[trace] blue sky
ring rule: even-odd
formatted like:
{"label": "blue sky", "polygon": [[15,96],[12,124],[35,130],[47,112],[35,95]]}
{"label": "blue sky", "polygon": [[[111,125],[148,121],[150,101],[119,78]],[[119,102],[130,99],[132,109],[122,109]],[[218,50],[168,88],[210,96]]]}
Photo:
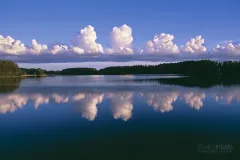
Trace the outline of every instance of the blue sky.
{"label": "blue sky", "polygon": [[110,33],[115,26],[119,27],[126,23],[132,30],[133,41],[131,45],[132,48],[143,48],[147,41],[152,39],[155,34],[165,33],[174,35],[174,43],[178,45],[185,45],[187,41],[200,34],[204,39],[206,48],[214,48],[217,44],[221,44],[225,41],[230,40],[234,42],[240,42],[240,12],[239,8],[240,4],[237,0],[203,0],[199,1],[187,0],[123,0],[90,0],[86,1],[78,0],[64,0],[60,1],[50,0],[14,0],[8,1],[1,1],[0,10],[0,35],[6,36],[10,36],[17,40],[21,40],[26,46],[30,46],[32,39],[36,39],[40,43],[49,45],[58,43],[71,45],[71,40],[74,34],[88,25],[94,26],[97,36],[97,43],[101,44],[104,48],[111,47],[111,41],[109,37]]}

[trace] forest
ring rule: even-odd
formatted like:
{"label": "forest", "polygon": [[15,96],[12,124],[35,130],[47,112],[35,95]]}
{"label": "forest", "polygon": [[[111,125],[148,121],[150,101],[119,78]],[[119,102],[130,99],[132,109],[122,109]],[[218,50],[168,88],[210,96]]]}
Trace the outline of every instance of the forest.
{"label": "forest", "polygon": [[188,61],[172,63],[167,63],[161,64],[154,66],[141,66],[143,65],[135,66],[113,67],[109,67],[99,70],[100,75],[101,74],[107,75],[122,74],[176,74],[194,77],[203,78],[216,78],[223,77],[227,78],[232,77],[240,77],[240,62],[227,61],[223,62],[219,62],[207,60],[202,60],[200,61]]}
{"label": "forest", "polygon": [[21,76],[22,74],[22,73],[17,64],[11,61],[5,60],[0,60],[0,76],[4,76],[8,77],[9,75],[9,77],[16,76]]}
{"label": "forest", "polygon": [[125,66],[117,67],[119,66],[112,67],[108,67],[98,70],[94,68],[69,68],[58,71],[48,70],[44,70],[39,68],[35,69],[33,68],[29,69],[23,68],[19,68],[18,65],[13,62],[9,61],[0,61],[0,76],[9,76],[32,75],[40,75],[38,76],[45,75],[115,75],[138,74],[176,74],[188,76],[195,77],[202,79],[210,78],[213,79],[229,79],[231,78],[240,79],[240,62],[234,61],[229,61],[221,62],[206,60],[201,60],[199,61],[188,61],[172,63],[165,63],[157,65],[152,65],[146,66],[148,65]]}
{"label": "forest", "polygon": [[225,78],[236,77],[234,78],[240,77],[240,62],[231,61],[219,62],[207,60],[203,60],[199,61],[188,61],[172,63],[167,63],[156,65],[151,65],[147,66],[147,65],[125,66],[117,67],[119,66],[111,67],[107,67],[99,70],[92,68],[70,68],[59,71],[48,71],[44,70],[44,73],[50,75],[115,75],[138,74],[176,74],[194,77],[203,78],[221,78],[219,77]]}
{"label": "forest", "polygon": [[45,72],[45,71],[39,68],[36,69],[32,68],[28,69],[24,68],[20,68],[22,75],[34,75],[39,76],[47,74]]}

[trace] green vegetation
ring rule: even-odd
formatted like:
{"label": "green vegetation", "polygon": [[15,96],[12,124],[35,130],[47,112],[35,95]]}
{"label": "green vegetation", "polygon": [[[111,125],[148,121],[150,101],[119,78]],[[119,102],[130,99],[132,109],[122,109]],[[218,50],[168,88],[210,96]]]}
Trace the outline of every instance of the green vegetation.
{"label": "green vegetation", "polygon": [[22,75],[21,71],[16,63],[12,62],[13,61],[4,60],[0,60],[0,77],[7,77],[20,76]]}
{"label": "green vegetation", "polygon": [[65,75],[93,75],[98,74],[98,71],[96,69],[92,68],[69,68],[67,69],[63,69],[60,74]]}
{"label": "green vegetation", "polygon": [[36,69],[32,68],[30,69],[20,68],[23,76],[42,76],[46,74],[45,71],[39,68]]}
{"label": "green vegetation", "polygon": [[21,68],[23,75],[30,75],[28,76],[33,75],[39,76],[46,75],[93,75],[98,74],[98,71],[96,69],[92,68],[72,68],[64,69],[61,71],[56,71],[50,70],[50,71],[39,69],[41,68],[35,69],[33,68],[29,69]]}
{"label": "green vegetation", "polygon": [[[4,92],[4,93],[13,91],[19,87],[21,80],[21,76],[34,76],[57,75],[114,75],[137,74],[177,74],[187,76],[187,78],[158,79],[152,79],[146,81],[155,81],[159,83],[168,84],[179,85],[189,87],[210,87],[216,85],[225,85],[240,84],[240,62],[227,61],[223,62],[219,62],[207,60],[195,61],[189,61],[173,63],[169,63],[161,64],[153,66],[141,65],[132,66],[114,67],[109,67],[102,69],[98,70],[93,68],[72,68],[64,69],[60,71],[47,70],[43,70],[39,68],[36,69],[32,68],[31,69],[19,68],[18,65],[11,61],[7,61],[3,60],[5,61],[0,61],[0,93]],[[134,81],[141,83],[146,80],[137,79],[139,80]]]}
{"label": "green vegetation", "polygon": [[217,79],[221,78],[225,79],[226,78],[228,79],[232,77],[240,79],[240,62],[234,62],[230,61],[222,62],[218,62],[207,60],[203,60],[199,61],[187,61],[175,63],[169,63],[161,64],[154,66],[141,66],[143,65],[136,66],[114,67],[108,67],[100,70],[99,73],[102,74],[106,75],[131,74],[178,74],[197,78],[204,79],[208,78],[209,79]]}
{"label": "green vegetation", "polygon": [[215,81],[234,78],[235,79],[240,79],[240,62],[235,62],[229,61],[223,62],[219,62],[207,60],[202,60],[200,61],[188,61],[173,63],[166,63],[153,66],[141,65],[132,66],[114,67],[108,67],[103,69],[97,70],[93,68],[72,68],[64,69],[60,71],[50,71],[39,69],[41,68],[35,69],[27,69],[23,68],[19,69],[17,65],[13,62],[9,61],[0,61],[0,76],[11,76],[28,75],[26,76],[34,75],[38,76],[49,75],[114,75],[137,74],[178,74],[197,78],[198,79],[211,79]]}
{"label": "green vegetation", "polygon": [[[189,76],[218,76],[220,72],[221,66],[222,68],[221,63],[212,61],[204,60],[200,61],[189,61],[174,63],[169,63],[161,64],[154,66],[141,66],[143,65],[135,66],[114,67],[108,67],[103,69],[99,71],[101,74],[109,75],[120,74],[179,74]],[[240,68],[240,64],[239,62],[239,66]]]}
{"label": "green vegetation", "polygon": [[38,69],[21,69],[24,74],[32,74],[63,75],[114,75],[137,74],[178,74],[203,79],[210,78],[216,80],[220,78],[223,79],[232,77],[240,79],[240,62],[234,62],[230,61],[222,62],[218,62],[207,60],[202,60],[200,61],[188,61],[173,63],[166,63],[153,66],[141,65],[132,66],[114,67],[108,67],[103,69],[97,70],[93,68],[72,68],[64,69],[61,71],[49,71]]}

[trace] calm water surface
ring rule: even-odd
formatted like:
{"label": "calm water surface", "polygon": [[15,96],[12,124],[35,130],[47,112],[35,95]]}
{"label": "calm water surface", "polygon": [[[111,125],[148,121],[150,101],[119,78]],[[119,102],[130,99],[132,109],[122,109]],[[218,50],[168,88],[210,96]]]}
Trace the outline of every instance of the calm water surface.
{"label": "calm water surface", "polygon": [[[161,78],[177,78],[173,75],[163,76],[127,75],[129,76],[63,76],[39,78],[30,78],[22,80],[16,86],[11,83],[3,84],[0,88],[0,156],[2,160],[9,159],[98,159],[178,159],[182,158],[189,159],[204,159],[208,158],[229,159],[240,159],[240,86],[236,85],[228,86],[214,86],[206,88],[162,84],[152,79]],[[149,81],[135,81],[147,79]]]}

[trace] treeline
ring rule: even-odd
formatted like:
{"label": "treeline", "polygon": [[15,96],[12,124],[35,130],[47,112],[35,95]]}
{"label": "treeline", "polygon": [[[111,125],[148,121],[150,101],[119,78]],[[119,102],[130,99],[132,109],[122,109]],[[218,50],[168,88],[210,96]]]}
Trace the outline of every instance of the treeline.
{"label": "treeline", "polygon": [[36,69],[32,68],[28,69],[24,68],[20,68],[22,73],[22,75],[35,75],[40,76],[46,74],[46,71],[39,68]]}
{"label": "treeline", "polygon": [[207,60],[202,60],[200,61],[188,61],[172,63],[166,63],[153,66],[146,66],[142,65],[136,66],[111,67],[109,67],[99,70],[100,75],[101,74],[107,75],[130,74],[177,74],[194,77],[200,77],[198,78],[205,77],[213,78],[226,77],[240,77],[240,62],[231,61],[219,62]]}
{"label": "treeline", "polygon": [[38,76],[45,75],[93,75],[98,74],[98,71],[96,69],[92,68],[72,68],[64,69],[60,71],[46,70],[45,70],[38,68],[37,69],[31,68],[32,69],[21,68],[22,74],[25,75],[40,75]]}
{"label": "treeline", "polygon": [[62,71],[44,70],[39,68],[37,69],[29,69],[23,68],[19,69],[17,64],[13,62],[9,61],[0,61],[0,76],[8,76],[31,75],[88,75],[114,75],[137,74],[177,74],[194,77],[201,78],[216,78],[214,79],[223,78],[228,78],[228,79],[232,77],[240,79],[240,62],[231,61],[219,62],[207,60],[203,60],[199,61],[188,61],[172,63],[166,63],[153,66],[154,65],[148,65],[150,66],[144,65],[129,66],[117,67],[107,67],[103,69],[98,70],[93,68],[71,68],[60,70]]}
{"label": "treeline", "polygon": [[[234,62],[229,62],[222,64],[220,62],[216,62],[207,60],[204,60],[200,61],[188,61],[173,63],[166,63],[153,66],[147,66],[143,65],[133,66],[113,67],[108,67],[100,70],[99,72],[102,74],[108,74],[112,75],[117,74],[178,74],[190,76],[209,75],[213,76],[214,75],[219,75],[223,66],[233,65]],[[239,66],[240,68],[240,64],[239,62]]]}
{"label": "treeline", "polygon": [[69,68],[67,69],[63,69],[60,73],[60,74],[65,75],[94,75],[98,74],[98,70],[94,68]]}
{"label": "treeline", "polygon": [[129,66],[111,67],[107,67],[103,69],[98,70],[93,68],[72,68],[64,69],[60,71],[50,71],[38,69],[21,69],[24,74],[36,74],[59,75],[114,75],[137,74],[178,74],[188,76],[197,77],[201,78],[202,77],[206,78],[207,77],[211,78],[228,77],[240,77],[240,62],[227,61],[225,62],[219,62],[207,60],[203,60],[199,61],[188,61],[172,63],[167,63],[156,65],[148,65],[150,66],[144,65]]}

